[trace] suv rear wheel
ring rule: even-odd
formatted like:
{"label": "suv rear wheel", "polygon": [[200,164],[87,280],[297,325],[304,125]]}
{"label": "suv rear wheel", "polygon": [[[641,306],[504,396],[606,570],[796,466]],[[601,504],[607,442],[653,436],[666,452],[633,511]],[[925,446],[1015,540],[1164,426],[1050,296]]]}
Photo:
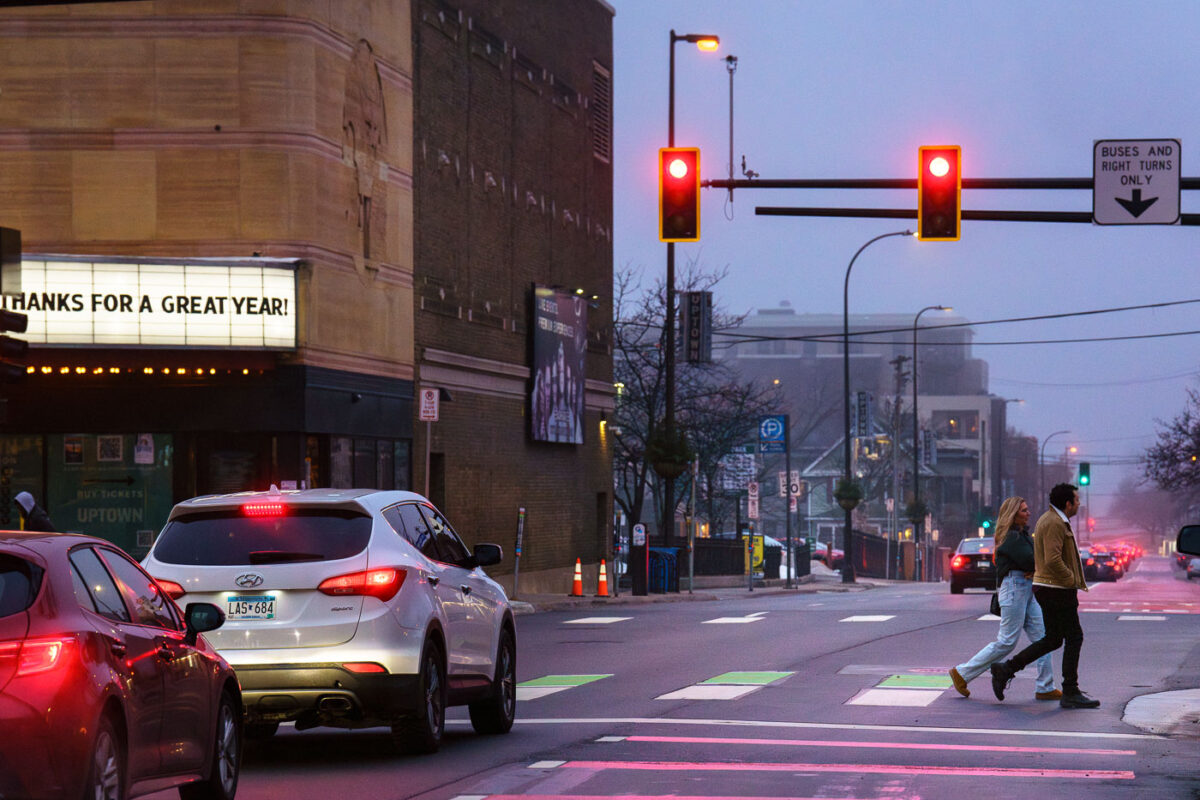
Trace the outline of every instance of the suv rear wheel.
{"label": "suv rear wheel", "polygon": [[416,754],[435,753],[440,745],[445,723],[446,693],[445,676],[441,649],[436,642],[428,640],[424,648],[419,682],[420,704],[416,714],[396,721],[392,726],[393,739],[401,751]]}
{"label": "suv rear wheel", "polygon": [[480,734],[504,734],[510,730],[514,722],[516,705],[515,654],[515,646],[512,633],[506,628],[502,632],[497,651],[496,672],[491,693],[488,698],[469,704],[468,708],[472,725],[475,731]]}

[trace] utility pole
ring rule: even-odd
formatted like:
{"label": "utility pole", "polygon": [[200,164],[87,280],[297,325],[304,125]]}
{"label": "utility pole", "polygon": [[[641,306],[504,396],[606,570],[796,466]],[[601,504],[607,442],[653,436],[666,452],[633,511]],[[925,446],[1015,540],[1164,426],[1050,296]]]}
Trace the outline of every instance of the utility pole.
{"label": "utility pole", "polygon": [[[892,407],[891,444],[892,496],[892,513],[888,515],[891,528],[888,532],[888,540],[889,546],[893,535],[898,532],[901,511],[900,496],[899,454],[900,406],[908,375],[904,368],[904,363],[911,359],[903,355],[899,355],[890,361],[895,371],[895,389]],[[887,577],[891,568],[890,547],[884,576]],[[897,538],[897,554],[899,551],[899,542]]]}

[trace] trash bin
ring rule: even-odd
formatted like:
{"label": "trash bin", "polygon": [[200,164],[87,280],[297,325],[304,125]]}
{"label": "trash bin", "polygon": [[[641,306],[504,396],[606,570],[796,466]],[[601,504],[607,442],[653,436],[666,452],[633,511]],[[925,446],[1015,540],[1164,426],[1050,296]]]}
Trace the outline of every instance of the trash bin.
{"label": "trash bin", "polygon": [[811,552],[806,541],[802,539],[798,544],[793,544],[793,554],[794,576],[798,577],[811,574]]}
{"label": "trash bin", "polygon": [[648,592],[655,593],[679,592],[678,556],[676,548],[652,547],[649,554],[649,561]]}
{"label": "trash bin", "polygon": [[780,578],[783,547],[773,546],[768,544],[764,549],[763,554],[763,566],[764,578],[769,579],[776,579]]}

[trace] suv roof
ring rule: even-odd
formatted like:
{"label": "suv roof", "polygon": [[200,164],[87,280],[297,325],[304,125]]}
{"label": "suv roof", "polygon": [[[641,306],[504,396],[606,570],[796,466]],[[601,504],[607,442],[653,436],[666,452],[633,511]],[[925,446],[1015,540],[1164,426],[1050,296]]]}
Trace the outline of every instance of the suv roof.
{"label": "suv roof", "polygon": [[175,505],[168,519],[194,513],[238,508],[250,502],[268,500],[285,503],[294,507],[314,507],[351,508],[373,510],[399,502],[425,499],[419,495],[408,491],[364,489],[335,489],[325,488],[298,490],[279,490],[273,487],[267,491],[253,491],[202,496],[183,501]]}

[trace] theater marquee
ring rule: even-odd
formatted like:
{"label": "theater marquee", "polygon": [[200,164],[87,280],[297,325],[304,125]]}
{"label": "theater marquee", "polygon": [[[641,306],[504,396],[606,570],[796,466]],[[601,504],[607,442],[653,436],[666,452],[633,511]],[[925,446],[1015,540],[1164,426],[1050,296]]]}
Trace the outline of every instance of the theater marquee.
{"label": "theater marquee", "polygon": [[21,263],[21,293],[0,296],[0,307],[28,314],[28,328],[23,337],[33,344],[62,346],[205,347],[272,349],[295,349],[297,324],[295,260],[105,260],[26,255]]}

